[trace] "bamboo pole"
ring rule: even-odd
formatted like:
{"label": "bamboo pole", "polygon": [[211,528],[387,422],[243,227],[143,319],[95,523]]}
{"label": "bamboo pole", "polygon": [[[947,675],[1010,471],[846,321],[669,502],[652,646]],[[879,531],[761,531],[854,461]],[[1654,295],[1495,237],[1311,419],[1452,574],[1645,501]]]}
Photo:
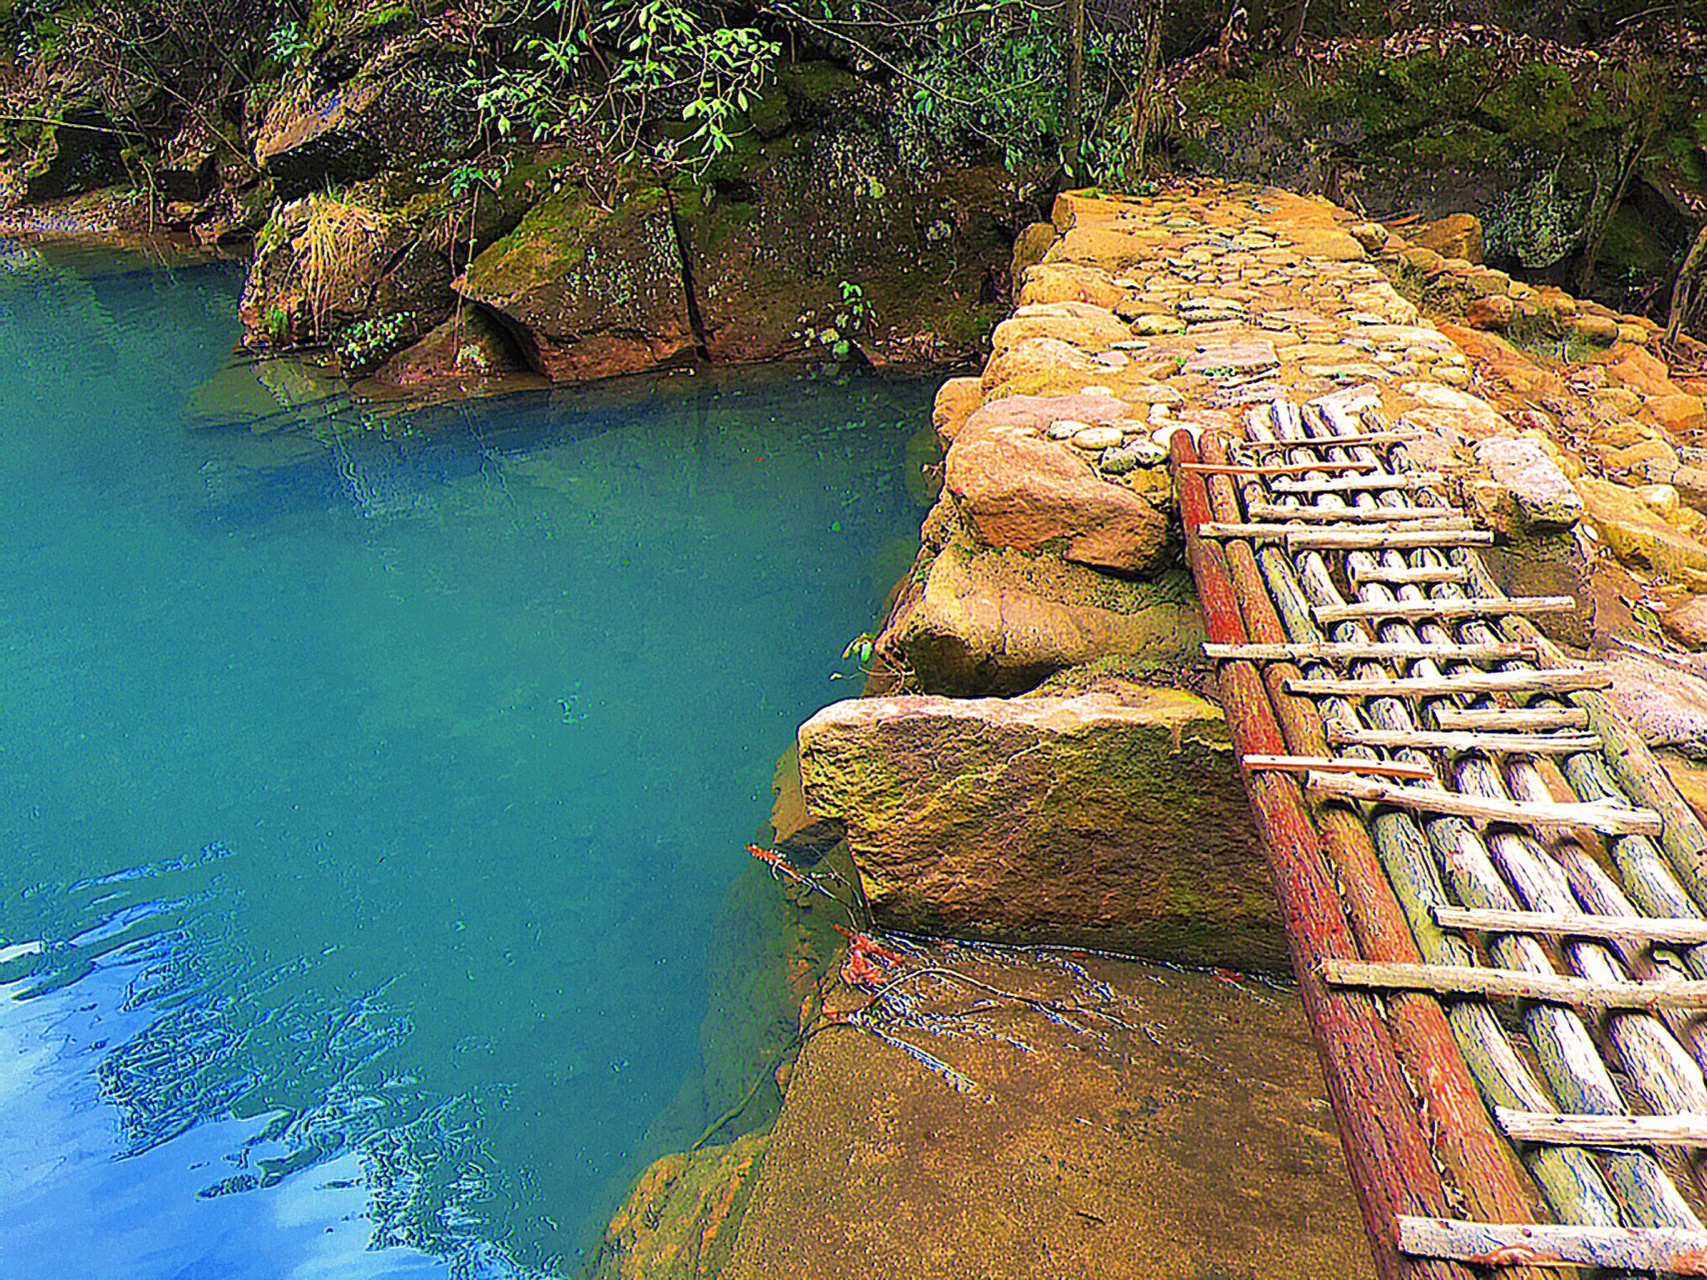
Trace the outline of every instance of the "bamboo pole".
{"label": "bamboo pole", "polygon": [[1326,493],[1367,492],[1398,490],[1413,490],[1441,483],[1444,477],[1439,472],[1424,472],[1363,474],[1335,479],[1298,479],[1272,484],[1274,492],[1281,495]]}
{"label": "bamboo pole", "polygon": [[1491,545],[1494,539],[1492,531],[1467,528],[1449,528],[1444,526],[1437,528],[1401,528],[1384,530],[1345,529],[1295,530],[1287,534],[1284,541],[1289,550],[1312,550],[1407,549]]}
{"label": "bamboo pole", "polygon": [[1330,985],[1373,990],[1425,990],[1464,997],[1524,999],[1591,1009],[1707,1009],[1707,981],[1637,983],[1592,981],[1583,978],[1514,970],[1449,965],[1372,963],[1324,959],[1319,966],[1322,979]]}
{"label": "bamboo pole", "polygon": [[1334,523],[1343,524],[1437,522],[1443,527],[1469,527],[1469,520],[1460,509],[1453,507],[1395,506],[1327,508],[1319,506],[1289,506],[1260,501],[1246,503],[1248,513],[1252,518]]}
{"label": "bamboo pole", "polygon": [[1395,429],[1364,432],[1339,436],[1315,437],[1302,440],[1288,440],[1276,443],[1263,442],[1258,452],[1277,452],[1298,449],[1315,449],[1365,447],[1403,443],[1420,439],[1426,434],[1422,431],[1413,429]]}
{"label": "bamboo pole", "polygon": [[1515,932],[1553,936],[1595,937],[1644,945],[1658,941],[1693,945],[1707,943],[1707,919],[1654,918],[1640,915],[1609,916],[1580,912],[1547,913],[1527,911],[1477,910],[1437,907],[1434,911],[1435,920],[1442,928],[1467,928],[1482,932]]}
{"label": "bamboo pole", "polygon": [[1365,583],[1378,582],[1394,585],[1409,584],[1425,584],[1443,582],[1463,583],[1468,580],[1469,570],[1462,566],[1422,567],[1387,567],[1378,565],[1353,568],[1350,573],[1350,581],[1354,590],[1360,589]]}
{"label": "bamboo pole", "polygon": [[1249,539],[1284,542],[1290,549],[1340,550],[1374,548],[1454,547],[1492,544],[1493,535],[1490,531],[1456,527],[1375,530],[1359,528],[1329,529],[1310,529],[1287,523],[1216,522],[1205,524],[1198,532],[1199,536],[1212,539]]}
{"label": "bamboo pole", "polygon": [[1372,472],[1380,470],[1380,464],[1375,462],[1353,462],[1318,461],[1309,463],[1269,465],[1228,463],[1219,464],[1201,463],[1181,464],[1180,469],[1188,473],[1204,475],[1271,476],[1303,475],[1312,472],[1355,471]]}
{"label": "bamboo pole", "polygon": [[1651,810],[1621,807],[1610,803],[1585,803],[1569,804],[1498,800],[1430,787],[1395,786],[1358,778],[1312,773],[1306,776],[1306,789],[1321,796],[1388,805],[1491,822],[1556,826],[1581,826],[1611,834],[1660,834],[1661,817]]}
{"label": "bamboo pole", "polygon": [[1707,1149],[1707,1115],[1696,1113],[1678,1113],[1654,1116],[1633,1116],[1532,1112],[1496,1107],[1496,1119],[1509,1137],[1518,1141],[1590,1146],[1694,1147]]}
{"label": "bamboo pole", "polygon": [[1505,643],[1469,644],[1427,642],[1407,643],[1346,643],[1321,642],[1230,645],[1202,644],[1202,652],[1212,659],[1241,658],[1257,661],[1293,661],[1304,659],[1342,664],[1354,660],[1406,660],[1425,657],[1471,661],[1494,661],[1536,657],[1535,647]]}
{"label": "bamboo pole", "polygon": [[[1247,789],[1282,908],[1300,994],[1311,1025],[1378,1274],[1383,1279],[1469,1280],[1461,1268],[1409,1261],[1397,1252],[1395,1216],[1407,1212],[1438,1213],[1445,1196],[1385,1024],[1368,997],[1329,990],[1314,973],[1320,958],[1351,958],[1358,954],[1295,780],[1284,774],[1256,773],[1247,777]],[[1237,644],[1249,640],[1220,549],[1195,533],[1211,514],[1202,478],[1176,469],[1174,478],[1187,538],[1187,551],[1212,641]],[[1284,754],[1287,749],[1255,666],[1231,660],[1219,672],[1220,689],[1235,747],[1242,754]],[[1175,432],[1170,445],[1174,464],[1197,461],[1189,433]]]}
{"label": "bamboo pole", "polygon": [[1411,1254],[1453,1259],[1480,1266],[1496,1266],[1522,1262],[1588,1266],[1612,1270],[1694,1275],[1707,1275],[1707,1232],[1686,1229],[1558,1226],[1543,1224],[1485,1224],[1455,1220],[1404,1217],[1397,1224],[1400,1247]]}

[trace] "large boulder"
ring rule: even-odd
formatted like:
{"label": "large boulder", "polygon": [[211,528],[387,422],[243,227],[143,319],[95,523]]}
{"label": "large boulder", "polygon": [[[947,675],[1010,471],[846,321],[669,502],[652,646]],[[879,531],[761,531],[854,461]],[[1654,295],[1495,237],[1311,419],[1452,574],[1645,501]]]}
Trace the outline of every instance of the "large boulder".
{"label": "large boulder", "polygon": [[1635,654],[1615,654],[1605,664],[1613,683],[1608,693],[1649,746],[1673,748],[1694,759],[1707,761],[1707,680]]}
{"label": "large boulder", "polygon": [[[1266,1280],[1370,1280],[1373,1269],[1299,1003],[1219,973],[1167,972],[1097,956],[1069,957],[938,947],[907,968],[926,970],[890,993],[904,1020],[867,1014],[874,1029],[817,1022],[808,1037],[723,1280],[1175,1280],[1261,1276]],[[870,991],[836,988],[825,999],[836,1014],[870,1003]],[[931,968],[959,973],[999,994],[929,973]],[[648,1277],[707,1275],[659,1269]]]}
{"label": "large boulder", "polygon": [[1161,662],[1188,660],[1196,654],[1205,635],[1190,578],[1174,570],[1154,580],[1120,578],[1063,560],[1059,555],[980,548],[957,539],[944,545],[922,570],[923,588],[909,595],[878,641],[883,650],[899,654],[919,687],[929,692],[956,695],[1020,692],[1062,669],[1112,656]]}
{"label": "large boulder", "polygon": [[987,545],[1029,552],[1053,550],[1073,562],[1130,573],[1153,570],[1163,564],[1169,550],[1167,514],[1135,491],[1107,481],[1077,448],[1047,436],[1048,428],[1061,421],[1116,428],[1140,425],[1126,421],[1129,405],[1108,395],[1079,395],[1060,397],[1011,396],[986,404],[967,417],[946,457],[946,483],[968,528]]}
{"label": "large boulder", "polygon": [[519,335],[530,364],[555,381],[587,380],[652,368],[694,349],[696,341],[667,194],[662,186],[632,182],[600,203],[582,186],[569,184],[530,209],[518,227],[479,255],[456,282],[458,293],[499,313]]}
{"label": "large boulder", "polygon": [[1664,521],[1635,491],[1598,478],[1583,476],[1574,483],[1584,502],[1586,519],[1622,562],[1640,564],[1655,572],[1683,577],[1685,571],[1707,573],[1707,549],[1697,540]]}
{"label": "large boulder", "polygon": [[307,346],[333,346],[347,377],[362,377],[374,371],[393,354],[421,338],[449,316],[454,306],[449,255],[432,231],[443,218],[443,206],[430,196],[419,201],[413,183],[405,179],[381,179],[348,188],[338,196],[314,195],[277,208],[258,239],[239,308],[246,346],[256,351],[282,351]]}
{"label": "large boulder", "polygon": [[287,200],[327,186],[368,180],[381,173],[442,165],[465,155],[476,140],[479,122],[468,95],[445,95],[441,87],[461,75],[467,50],[423,31],[386,38],[383,29],[358,21],[348,25],[316,57],[299,65],[251,123],[255,160],[272,179],[278,196]]}
{"label": "large boulder", "polygon": [[1460,212],[1451,214],[1418,227],[1405,229],[1404,233],[1413,245],[1432,250],[1443,257],[1461,259],[1474,264],[1482,261],[1484,245],[1483,229],[1480,220],[1473,214]]}
{"label": "large boulder", "polygon": [[1474,455],[1489,474],[1464,482],[1466,504],[1481,524],[1496,531],[1496,543],[1481,555],[1497,585],[1508,595],[1570,595],[1579,602],[1572,613],[1540,615],[1537,623],[1554,639],[1580,648],[1588,643],[1593,633],[1594,599],[1589,587],[1587,565],[1574,529],[1583,514],[1583,502],[1547,449],[1533,438],[1494,437],[1479,442]]}
{"label": "large boulder", "polygon": [[874,918],[886,928],[990,940],[1081,944],[1198,963],[1279,966],[1283,954],[1276,911],[1222,717],[1216,707],[1187,692],[1133,685],[1118,698],[1107,693],[1011,700],[880,697],[837,703],[812,718],[798,731],[802,779],[811,811],[843,822]]}

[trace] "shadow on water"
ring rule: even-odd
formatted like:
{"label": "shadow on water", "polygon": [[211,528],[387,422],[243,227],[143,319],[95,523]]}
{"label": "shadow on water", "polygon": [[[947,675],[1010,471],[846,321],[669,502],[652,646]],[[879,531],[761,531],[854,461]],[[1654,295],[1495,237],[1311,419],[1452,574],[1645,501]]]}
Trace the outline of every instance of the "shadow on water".
{"label": "shadow on water", "polygon": [[771,765],[803,718],[848,689],[828,678],[906,564],[920,515],[901,461],[908,436],[928,426],[929,384],[784,378],[671,379],[379,417],[285,366],[230,364],[239,274],[0,245],[0,729],[0,1040],[0,1277],[331,1276],[569,1274],[636,1167],[653,1154],[645,1134],[673,1101],[677,1127],[701,1125],[731,1102],[698,1078],[707,953],[718,905],[768,807]]}

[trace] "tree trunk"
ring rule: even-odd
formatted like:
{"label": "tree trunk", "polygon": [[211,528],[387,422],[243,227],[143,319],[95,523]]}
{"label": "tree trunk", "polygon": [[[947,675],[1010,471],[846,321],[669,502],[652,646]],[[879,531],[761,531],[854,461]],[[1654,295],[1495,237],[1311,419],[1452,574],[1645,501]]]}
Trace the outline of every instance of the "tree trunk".
{"label": "tree trunk", "polygon": [[1073,182],[1082,182],[1082,141],[1084,32],[1084,0],[1067,0],[1067,16],[1069,41],[1064,134],[1064,162]]}
{"label": "tree trunk", "polygon": [[1703,225],[1696,235],[1680,269],[1672,290],[1666,337],[1668,344],[1676,342],[1692,308],[1694,276],[1699,272],[1707,255],[1707,225]]}

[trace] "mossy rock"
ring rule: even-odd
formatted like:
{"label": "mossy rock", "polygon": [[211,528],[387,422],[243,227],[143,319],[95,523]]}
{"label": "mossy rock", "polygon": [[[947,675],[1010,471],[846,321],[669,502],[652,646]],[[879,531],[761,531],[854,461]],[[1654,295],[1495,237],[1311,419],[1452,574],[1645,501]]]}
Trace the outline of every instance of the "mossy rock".
{"label": "mossy rock", "polygon": [[664,188],[630,177],[601,202],[580,184],[569,183],[528,210],[517,228],[477,256],[457,285],[461,294],[498,312],[523,338],[531,364],[555,381],[582,380],[647,369],[694,348],[696,343],[670,205]]}

